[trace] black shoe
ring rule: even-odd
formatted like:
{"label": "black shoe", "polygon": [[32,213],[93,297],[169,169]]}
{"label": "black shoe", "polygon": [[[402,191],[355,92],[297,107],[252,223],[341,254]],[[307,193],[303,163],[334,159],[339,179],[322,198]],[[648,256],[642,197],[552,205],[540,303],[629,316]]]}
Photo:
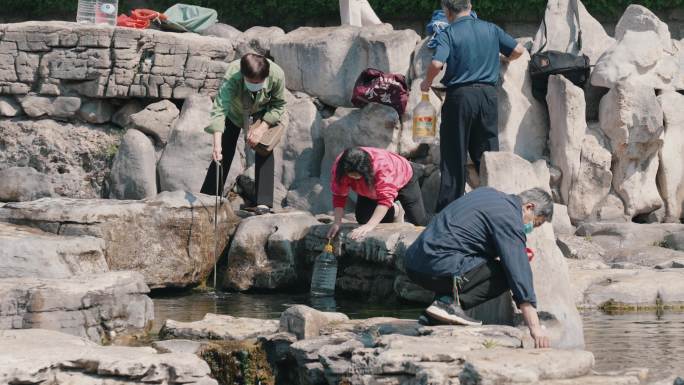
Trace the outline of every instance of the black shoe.
{"label": "black shoe", "polygon": [[448,325],[448,323],[442,322],[432,317],[425,311],[423,311],[421,315],[420,315],[418,319],[418,323],[424,326],[431,326]]}
{"label": "black shoe", "polygon": [[426,309],[425,313],[431,317],[440,321],[450,324],[454,324],[468,326],[478,326],[483,325],[481,321],[474,320],[466,315],[462,308],[454,303],[448,304],[438,300],[436,300]]}

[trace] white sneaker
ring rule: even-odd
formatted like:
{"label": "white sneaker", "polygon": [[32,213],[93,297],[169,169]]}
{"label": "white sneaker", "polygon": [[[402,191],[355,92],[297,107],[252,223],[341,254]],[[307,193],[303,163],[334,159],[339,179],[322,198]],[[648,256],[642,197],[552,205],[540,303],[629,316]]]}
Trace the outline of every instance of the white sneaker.
{"label": "white sneaker", "polygon": [[255,210],[255,212],[257,215],[261,215],[271,213],[271,208],[265,205],[258,205]]}
{"label": "white sneaker", "polygon": [[395,211],[395,213],[393,223],[404,223],[405,221],[405,211],[399,201],[393,203]]}

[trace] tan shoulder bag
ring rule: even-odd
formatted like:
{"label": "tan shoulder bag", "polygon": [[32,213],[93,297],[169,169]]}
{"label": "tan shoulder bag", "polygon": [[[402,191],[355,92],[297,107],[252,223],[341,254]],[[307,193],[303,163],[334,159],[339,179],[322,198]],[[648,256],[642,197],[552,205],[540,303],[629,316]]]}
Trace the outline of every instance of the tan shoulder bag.
{"label": "tan shoulder bag", "polygon": [[[256,147],[254,148],[255,152],[262,156],[269,156],[281,140],[284,132],[284,127],[282,123],[280,123],[275,126],[270,127],[263,135]],[[247,134],[252,126],[253,127],[262,123],[261,119],[257,119],[254,123],[250,125],[250,113],[253,104],[249,93],[243,92],[242,96],[243,106],[243,128]]]}

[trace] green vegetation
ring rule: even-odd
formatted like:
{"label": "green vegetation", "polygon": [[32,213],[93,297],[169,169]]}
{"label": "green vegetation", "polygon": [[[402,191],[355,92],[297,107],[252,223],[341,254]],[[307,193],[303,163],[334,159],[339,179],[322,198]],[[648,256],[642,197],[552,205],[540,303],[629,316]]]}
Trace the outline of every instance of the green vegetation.
{"label": "green vegetation", "polygon": [[211,370],[213,377],[222,385],[275,385],[275,379],[265,354],[260,345],[249,341],[212,341],[205,344],[198,355],[207,362]]}
{"label": "green vegetation", "polygon": [[[255,25],[277,25],[288,29],[301,25],[332,23],[339,19],[338,2],[331,0],[264,0],[258,1],[228,0],[120,0],[121,11],[127,11],[132,8],[143,7],[164,10],[176,3],[180,2],[213,8],[217,10],[221,21],[242,29]],[[29,0],[29,7],[26,0],[3,0],[3,17],[18,20],[27,20],[39,17],[52,18],[74,19],[78,0]],[[475,9],[482,18],[499,21],[536,20],[543,14],[546,0],[473,0]],[[380,17],[389,21],[414,21],[423,22],[428,20],[432,11],[439,7],[440,0],[369,0]],[[615,21],[629,4],[634,3],[643,5],[656,12],[665,13],[671,9],[684,6],[684,0],[585,0],[584,3],[594,16]]]}

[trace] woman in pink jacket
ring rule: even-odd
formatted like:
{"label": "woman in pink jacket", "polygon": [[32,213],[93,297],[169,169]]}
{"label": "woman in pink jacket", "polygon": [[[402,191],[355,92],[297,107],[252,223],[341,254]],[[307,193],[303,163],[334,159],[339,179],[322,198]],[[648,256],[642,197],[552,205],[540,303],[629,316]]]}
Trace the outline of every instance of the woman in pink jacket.
{"label": "woman in pink jacket", "polygon": [[426,225],[426,216],[417,174],[411,162],[396,154],[386,150],[368,147],[358,147],[345,150],[333,164],[331,186],[335,216],[334,225],[329,229],[328,237],[333,238],[339,230],[343,216],[347,198],[350,189],[358,194],[355,213],[358,224],[363,224],[350,234],[352,239],[362,238],[380,223],[402,222],[405,214],[408,221],[419,226]]}

